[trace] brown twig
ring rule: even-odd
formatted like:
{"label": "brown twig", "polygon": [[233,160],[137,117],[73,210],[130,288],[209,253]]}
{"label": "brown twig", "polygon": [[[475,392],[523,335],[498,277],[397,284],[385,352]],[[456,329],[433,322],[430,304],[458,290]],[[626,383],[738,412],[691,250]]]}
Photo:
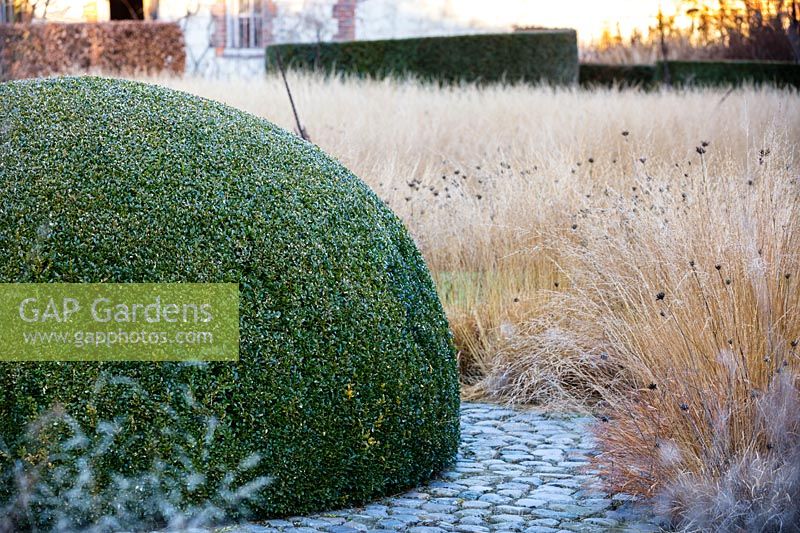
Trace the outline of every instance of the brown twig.
{"label": "brown twig", "polygon": [[296,124],[298,134],[305,140],[311,142],[305,129],[301,124],[288,81],[286,77],[285,70],[280,52],[277,48],[275,49],[276,55],[276,61],[284,83],[292,109]]}

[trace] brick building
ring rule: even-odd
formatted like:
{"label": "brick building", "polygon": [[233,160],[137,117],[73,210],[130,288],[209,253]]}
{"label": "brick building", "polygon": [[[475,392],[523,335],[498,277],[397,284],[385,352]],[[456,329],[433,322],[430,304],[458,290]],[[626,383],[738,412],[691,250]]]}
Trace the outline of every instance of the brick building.
{"label": "brick building", "polygon": [[[255,75],[263,73],[264,48],[271,43],[389,38],[460,33],[490,29],[458,22],[455,15],[457,0],[50,0],[45,11],[40,8],[35,14],[37,20],[88,22],[129,19],[177,21],[183,29],[187,47],[187,71],[210,76],[229,75]],[[0,24],[13,16],[9,7],[14,0],[0,0]]]}

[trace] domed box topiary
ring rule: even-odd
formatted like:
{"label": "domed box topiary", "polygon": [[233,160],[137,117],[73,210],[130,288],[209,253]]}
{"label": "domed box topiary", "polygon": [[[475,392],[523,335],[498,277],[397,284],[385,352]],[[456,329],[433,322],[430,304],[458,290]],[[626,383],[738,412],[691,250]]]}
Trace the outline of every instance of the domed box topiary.
{"label": "domed box topiary", "polygon": [[[35,492],[21,523],[64,519],[59,507],[78,504],[45,495],[76,488],[70,476],[82,479],[88,503],[81,503],[72,524],[89,523],[142,499],[127,480],[172,479],[167,492],[171,510],[186,509],[222,494],[230,513],[261,517],[303,513],[358,503],[418,484],[449,464],[457,450],[459,395],[455,356],[448,327],[427,268],[401,222],[362,181],[318,149],[266,121],[215,102],[143,83],[84,77],[0,83],[0,282],[224,282],[240,284],[240,361],[236,363],[61,362],[0,363],[0,505],[13,506],[23,488]],[[20,473],[48,486],[43,492],[19,482]],[[144,519],[163,520],[168,512],[160,507]],[[135,493],[119,504],[126,488]]]}

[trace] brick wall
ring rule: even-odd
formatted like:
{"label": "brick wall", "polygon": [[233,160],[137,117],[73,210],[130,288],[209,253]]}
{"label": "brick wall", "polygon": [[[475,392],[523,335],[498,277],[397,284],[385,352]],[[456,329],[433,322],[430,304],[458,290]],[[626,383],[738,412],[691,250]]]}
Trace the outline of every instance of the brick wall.
{"label": "brick wall", "polygon": [[333,8],[333,17],[337,22],[337,32],[332,39],[338,41],[344,41],[355,40],[355,34],[356,8],[357,0],[337,0]]}
{"label": "brick wall", "polygon": [[227,41],[226,6],[224,0],[218,0],[211,8],[211,15],[213,22],[213,33],[211,38],[212,44],[218,56],[222,55]]}
{"label": "brick wall", "polygon": [[273,22],[278,13],[278,6],[274,0],[265,0],[264,10],[265,8],[265,19],[262,31],[263,38],[263,42],[265,45],[274,42],[274,33],[273,31],[274,27]]}

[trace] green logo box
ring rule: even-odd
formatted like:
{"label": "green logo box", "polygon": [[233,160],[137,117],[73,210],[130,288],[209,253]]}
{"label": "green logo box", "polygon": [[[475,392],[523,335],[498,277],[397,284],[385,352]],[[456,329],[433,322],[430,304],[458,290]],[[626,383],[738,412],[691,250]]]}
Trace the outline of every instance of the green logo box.
{"label": "green logo box", "polygon": [[80,284],[62,283],[22,284],[0,284],[0,361],[239,361],[239,284],[219,283],[96,283]]}

